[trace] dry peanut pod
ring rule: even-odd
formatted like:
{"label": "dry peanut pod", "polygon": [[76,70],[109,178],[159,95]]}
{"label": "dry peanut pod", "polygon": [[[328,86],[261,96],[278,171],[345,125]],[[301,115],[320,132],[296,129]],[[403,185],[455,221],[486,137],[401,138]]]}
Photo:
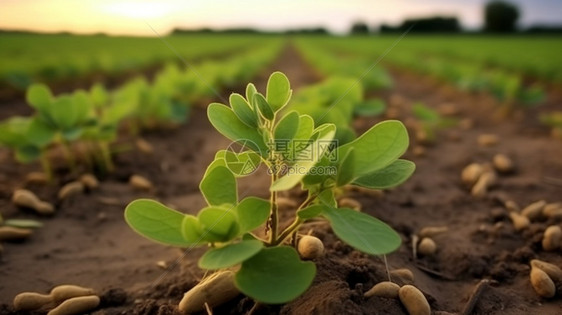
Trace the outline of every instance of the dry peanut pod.
{"label": "dry peanut pod", "polygon": [[91,190],[95,189],[99,187],[99,182],[97,178],[94,175],[90,174],[85,174],[80,177],[80,181],[84,186],[90,190]]}
{"label": "dry peanut pod", "polygon": [[400,286],[395,283],[389,281],[385,281],[376,284],[369,290],[363,295],[366,297],[370,297],[375,296],[389,298],[397,298],[398,296],[398,292],[400,288]]}
{"label": "dry peanut pod", "polygon": [[28,208],[32,209],[36,211],[41,214],[50,215],[54,213],[54,209],[53,205],[41,200],[32,192],[28,190],[23,189],[19,189],[14,192],[12,197],[12,201],[16,206]]}
{"label": "dry peanut pod", "polygon": [[52,296],[37,293],[33,292],[24,292],[15,296],[13,301],[14,309],[18,311],[28,311],[40,309],[40,308],[53,302]]}
{"label": "dry peanut pod", "polygon": [[0,241],[20,240],[23,239],[27,238],[32,235],[32,230],[28,229],[19,228],[8,226],[1,226],[0,229]]}
{"label": "dry peanut pod", "polygon": [[51,290],[50,294],[55,301],[60,302],[72,298],[76,297],[85,296],[95,295],[95,291],[91,288],[87,288],[75,285],[59,285]]}
{"label": "dry peanut pod", "polygon": [[556,290],[556,288],[551,278],[542,270],[538,268],[532,268],[530,275],[530,280],[533,287],[537,294],[542,297],[549,298],[554,297]]}
{"label": "dry peanut pod", "polygon": [[531,220],[535,220],[539,218],[542,214],[543,209],[546,205],[546,201],[542,200],[530,204],[521,211],[521,214],[525,216]]}
{"label": "dry peanut pod", "polygon": [[129,182],[132,187],[138,190],[148,191],[153,189],[153,184],[147,179],[146,178],[139,175],[134,175],[130,178]]}
{"label": "dry peanut pod", "polygon": [[431,315],[431,309],[427,300],[421,291],[415,287],[411,285],[405,285],[399,289],[399,296],[400,300],[407,310],[410,315]]}
{"label": "dry peanut pod", "polygon": [[338,202],[339,207],[344,208],[342,207],[349,208],[350,208],[357,211],[361,211],[362,206],[360,202],[352,198],[350,198],[344,197],[346,198],[341,198]]}
{"label": "dry peanut pod", "polygon": [[546,205],[543,209],[543,216],[547,217],[548,218],[562,218],[562,203],[557,202],[559,203],[550,203]]}
{"label": "dry peanut pod", "polygon": [[491,134],[483,134],[479,136],[477,140],[479,146],[484,147],[489,147],[497,145],[499,142],[499,138],[497,135]]}
{"label": "dry peanut pod", "polygon": [[90,296],[83,296],[71,298],[63,302],[53,310],[49,311],[47,315],[66,315],[83,314],[88,312],[98,307],[100,303],[100,298],[94,294]]}
{"label": "dry peanut pod", "polygon": [[542,241],[542,246],[544,250],[549,251],[553,251],[559,248],[562,244],[562,229],[558,226],[553,225],[555,226],[550,226],[545,230]]}
{"label": "dry peanut pod", "polygon": [[321,240],[316,237],[308,235],[304,235],[299,241],[298,244],[297,249],[300,255],[304,259],[314,259],[322,256],[324,252],[324,246]]}
{"label": "dry peanut pod", "polygon": [[391,277],[396,278],[402,282],[406,284],[413,284],[414,282],[414,275],[412,271],[406,268],[400,268],[402,269],[397,269],[390,271],[390,273]]}
{"label": "dry peanut pod", "polygon": [[530,261],[531,268],[536,268],[540,269],[546,273],[553,281],[557,283],[562,284],[562,269],[555,265],[547,262],[536,259]]}
{"label": "dry peanut pod", "polygon": [[418,246],[418,252],[423,255],[430,256],[428,255],[433,255],[437,250],[437,246],[435,242],[430,238],[428,237],[424,237],[420,242]]}
{"label": "dry peanut pod", "polygon": [[415,136],[417,141],[421,143],[427,143],[429,138],[427,133],[426,130],[421,127],[419,127],[416,129]]}
{"label": "dry peanut pod", "polygon": [[426,152],[426,149],[422,146],[418,145],[414,147],[412,153],[413,151],[414,156],[419,156],[417,157],[425,156]]}
{"label": "dry peanut pod", "polygon": [[152,154],[154,151],[153,146],[147,141],[142,138],[137,138],[135,142],[135,144],[137,148],[140,152],[148,154]]}
{"label": "dry peanut pod", "polygon": [[520,211],[520,207],[519,206],[515,201],[511,200],[507,200],[504,204],[505,208],[510,212],[518,212]]}
{"label": "dry peanut pod", "polygon": [[493,165],[496,170],[501,173],[508,173],[513,172],[515,168],[513,162],[510,158],[503,154],[496,154],[493,158]]}
{"label": "dry peanut pod", "polygon": [[229,270],[217,272],[206,278],[200,283],[184,294],[184,296],[179,304],[179,311],[183,314],[189,314],[199,312],[205,310],[205,304],[212,308],[229,301],[239,295],[239,291],[234,284],[234,272]]}
{"label": "dry peanut pod", "polygon": [[25,179],[26,183],[37,184],[41,185],[49,182],[49,178],[48,177],[45,173],[41,172],[32,172],[28,174],[27,174]]}
{"label": "dry peanut pod", "polygon": [[462,170],[461,176],[462,182],[468,186],[471,186],[475,184],[484,171],[484,169],[482,165],[477,163],[471,163]]}
{"label": "dry peanut pod", "polygon": [[520,231],[526,228],[530,225],[530,222],[528,218],[524,216],[514,212],[510,212],[509,215],[512,222],[516,231]]}
{"label": "dry peanut pod", "polygon": [[471,194],[475,197],[480,198],[484,197],[487,193],[488,192],[488,188],[495,184],[496,179],[496,175],[492,172],[484,172],[479,178],[475,185],[472,187]]}
{"label": "dry peanut pod", "polygon": [[441,227],[425,227],[420,230],[419,235],[421,238],[428,237],[432,237],[437,235],[442,234],[448,231],[448,227],[444,226],[439,226]]}
{"label": "dry peanut pod", "polygon": [[79,194],[83,192],[85,187],[83,183],[79,181],[75,181],[66,184],[59,190],[58,195],[59,200],[63,200],[75,195]]}

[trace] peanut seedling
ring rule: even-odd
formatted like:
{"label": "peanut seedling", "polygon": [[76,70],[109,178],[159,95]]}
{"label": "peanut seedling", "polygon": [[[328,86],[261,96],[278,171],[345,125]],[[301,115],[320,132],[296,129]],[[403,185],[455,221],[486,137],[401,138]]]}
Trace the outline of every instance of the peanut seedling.
{"label": "peanut seedling", "polygon": [[[406,129],[400,121],[384,121],[374,126],[356,139],[339,146],[335,140],[336,126],[330,123],[316,125],[311,117],[295,111],[283,111],[293,94],[287,76],[277,71],[270,76],[265,95],[258,92],[252,83],[247,86],[245,96],[232,93],[229,106],[217,103],[209,104],[208,116],[211,123],[220,133],[241,146],[243,150],[222,150],[217,152],[215,158],[207,168],[200,185],[200,189],[208,205],[196,215],[187,215],[171,209],[156,201],[144,199],[133,201],[125,209],[125,219],[133,230],[150,239],[164,244],[188,248],[203,246],[211,247],[199,260],[199,267],[209,270],[235,270],[233,281],[239,291],[261,303],[276,304],[288,302],[304,293],[311,284],[316,274],[316,267],[313,261],[302,261],[296,249],[288,244],[293,243],[302,224],[309,220],[321,218],[327,220],[338,237],[359,251],[374,255],[388,254],[401,246],[401,238],[392,228],[376,218],[349,208],[338,207],[333,193],[347,184],[372,189],[387,189],[401,184],[414,172],[415,164],[398,158],[406,151],[409,141]],[[239,196],[237,179],[252,175],[261,165],[265,165],[271,178],[270,200],[249,196]],[[294,215],[292,223],[282,230],[279,220],[279,193],[298,186],[308,194],[300,205],[293,207]],[[255,230],[265,226],[265,235],[261,236]]]}

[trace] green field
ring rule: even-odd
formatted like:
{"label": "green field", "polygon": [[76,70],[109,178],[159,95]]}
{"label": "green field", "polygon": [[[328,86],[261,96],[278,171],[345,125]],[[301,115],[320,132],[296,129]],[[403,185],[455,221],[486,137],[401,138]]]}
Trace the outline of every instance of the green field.
{"label": "green field", "polygon": [[172,36],[165,37],[165,42],[158,38],[90,36],[55,35],[15,34],[0,34],[0,85],[7,85],[17,88],[24,88],[32,82],[42,81],[44,82],[75,78],[92,73],[102,73],[106,75],[116,74],[131,70],[138,70],[148,66],[159,64],[169,60],[180,61],[175,52],[189,61],[221,55],[237,50],[243,50],[262,38],[254,36],[208,35],[194,35]]}

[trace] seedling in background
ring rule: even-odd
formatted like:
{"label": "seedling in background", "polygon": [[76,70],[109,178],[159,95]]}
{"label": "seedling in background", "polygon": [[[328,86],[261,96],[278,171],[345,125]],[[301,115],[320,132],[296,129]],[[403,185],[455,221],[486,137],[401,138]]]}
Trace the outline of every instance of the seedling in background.
{"label": "seedling in background", "polygon": [[421,103],[417,103],[412,106],[412,111],[414,116],[419,120],[419,124],[416,130],[416,139],[422,143],[428,144],[433,143],[437,140],[436,139],[438,130],[451,126],[453,126],[458,122],[454,119],[450,118],[444,118],[436,111],[428,107]]}
{"label": "seedling in background", "polygon": [[[405,181],[414,172],[415,164],[398,158],[406,151],[409,141],[406,129],[400,121],[387,121],[377,124],[356,139],[340,146],[334,140],[336,126],[328,123],[316,125],[310,116],[294,111],[283,112],[291,97],[290,83],[284,73],[276,72],[270,76],[265,95],[258,92],[252,83],[247,86],[246,95],[234,94],[230,95],[230,106],[214,103],[208,106],[208,119],[220,133],[243,147],[242,151],[220,150],[208,167],[200,184],[200,189],[208,205],[196,215],[183,214],[156,201],[143,199],[130,202],[125,211],[125,219],[132,229],[143,236],[160,243],[187,248],[206,246],[210,247],[198,262],[202,269],[219,270],[237,266],[234,278],[235,285],[243,293],[259,302],[275,304],[288,302],[305,292],[315,278],[316,268],[314,262],[301,260],[297,251],[292,245],[297,238],[299,227],[308,220],[321,218],[328,221],[339,238],[358,250],[373,255],[387,254],[397,249],[401,243],[401,237],[385,223],[369,215],[347,208],[338,208],[334,195],[335,190],[349,184],[374,189],[384,189],[394,187]],[[263,164],[271,175],[270,200],[249,196],[241,196],[238,191],[237,179],[251,175]],[[278,193],[297,187],[307,192],[307,197],[295,210],[292,224],[282,230],[279,223]],[[240,164],[252,166],[249,171]]]}

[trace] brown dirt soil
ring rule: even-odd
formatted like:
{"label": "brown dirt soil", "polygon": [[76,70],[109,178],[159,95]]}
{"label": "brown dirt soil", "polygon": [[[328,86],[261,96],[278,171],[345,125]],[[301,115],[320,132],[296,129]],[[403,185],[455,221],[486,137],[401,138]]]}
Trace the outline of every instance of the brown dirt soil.
{"label": "brown dirt soil", "polygon": [[[548,137],[548,131],[536,124],[536,115],[531,111],[500,123],[492,119],[494,101],[485,95],[472,95],[459,92],[446,85],[398,70],[392,70],[396,83],[392,91],[377,94],[388,101],[399,94],[403,101],[396,106],[400,119],[409,120],[411,102],[422,101],[430,107],[452,102],[460,111],[458,117],[471,119],[475,125],[467,131],[457,126],[441,130],[435,144],[425,147],[426,156],[415,156],[410,150],[405,157],[416,162],[418,168],[412,178],[399,188],[376,195],[350,191],[345,194],[361,202],[363,211],[387,222],[402,235],[404,243],[398,251],[387,256],[390,269],[409,268],[415,275],[415,284],[425,295],[436,314],[460,313],[468,302],[471,292],[481,279],[493,280],[476,301],[473,314],[562,314],[560,299],[540,299],[530,286],[528,261],[536,257],[562,266],[561,252],[544,252],[539,242],[546,226],[561,223],[539,219],[523,232],[516,232],[499,200],[510,198],[522,206],[541,199],[551,202],[561,201],[562,144]],[[176,129],[148,133],[143,137],[156,148],[152,156],[134,151],[119,154],[116,158],[117,172],[102,179],[101,187],[61,202],[56,201],[57,188],[74,178],[65,174],[53,185],[44,186],[25,184],[25,175],[39,166],[22,166],[14,162],[7,151],[0,151],[0,213],[6,218],[32,218],[45,223],[28,241],[5,244],[0,263],[0,314],[26,314],[13,311],[11,301],[18,292],[29,291],[46,293],[55,285],[69,283],[94,288],[102,297],[102,304],[93,314],[178,314],[176,307],[184,292],[193,287],[204,274],[196,266],[201,250],[180,250],[153,243],[135,234],[123,221],[123,209],[128,202],[141,197],[154,198],[187,213],[196,213],[204,204],[197,186],[215,151],[228,146],[229,142],[212,128],[203,109],[194,108],[189,123]],[[288,304],[275,306],[256,305],[253,314],[407,314],[398,300],[373,297],[367,300],[362,294],[378,282],[388,280],[383,258],[362,254],[336,239],[328,225],[314,221],[303,226],[301,233],[310,231],[325,242],[326,255],[316,260],[318,273],[311,288],[302,296]],[[496,153],[505,153],[517,162],[517,170],[513,174],[499,176],[498,183],[485,198],[475,199],[460,181],[461,169],[471,162],[489,162]],[[321,79],[303,61],[294,49],[288,47],[273,66],[256,79],[259,89],[263,89],[268,75],[273,70],[284,70],[296,89]],[[12,205],[10,200],[13,190],[19,187],[29,188],[46,200],[57,203],[56,215],[44,218]],[[411,237],[425,226],[448,226],[449,232],[433,237],[439,250],[431,257],[412,257]],[[214,314],[243,314],[251,310],[255,303],[242,296],[214,310]],[[241,183],[240,193],[266,197],[267,177],[258,177]],[[136,192],[127,184],[131,174],[140,174],[151,180],[156,188],[153,192]],[[476,139],[482,133],[495,133],[501,138],[498,145],[487,148],[479,147]],[[14,113],[26,113],[22,103],[0,109],[0,119]],[[359,119],[355,122],[357,129],[364,130],[381,119]],[[547,108],[560,104],[560,98],[549,97]],[[291,214],[283,211],[282,217],[287,220]],[[289,195],[301,199],[297,190]],[[412,134],[411,149],[417,145]],[[167,267],[157,266],[162,260]]]}

